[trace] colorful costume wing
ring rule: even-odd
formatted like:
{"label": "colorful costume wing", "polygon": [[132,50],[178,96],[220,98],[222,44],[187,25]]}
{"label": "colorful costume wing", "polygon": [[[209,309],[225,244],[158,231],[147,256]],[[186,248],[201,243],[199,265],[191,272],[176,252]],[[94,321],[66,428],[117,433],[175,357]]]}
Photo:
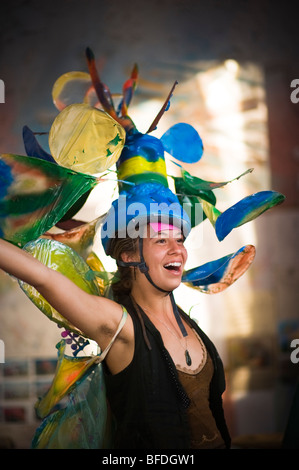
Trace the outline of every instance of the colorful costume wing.
{"label": "colorful costume wing", "polygon": [[[63,340],[58,345],[58,360],[56,374],[51,387],[44,397],[37,403],[36,408],[37,414],[42,417],[46,416],[37,430],[32,442],[32,447],[36,449],[98,449],[111,447],[112,421],[106,399],[105,382],[104,384],[102,365],[97,363],[98,356],[77,358],[68,357],[64,355],[65,344]],[[55,406],[67,395],[69,394],[63,409],[55,410]]]}
{"label": "colorful costume wing", "polygon": [[[88,265],[91,269],[90,276],[94,277],[95,276],[101,295],[107,297],[107,292],[111,283],[115,278],[115,274],[108,273],[105,269],[101,261],[95,253],[91,252],[87,258],[86,261]],[[89,276],[87,274],[87,279]]]}
{"label": "colorful costume wing", "polygon": [[[91,272],[90,268],[84,260],[74,251],[69,247],[55,240],[39,239],[24,246],[24,249],[44,264],[49,267],[63,274],[70,279],[79,287],[86,292],[95,295],[101,295],[95,277]],[[35,288],[19,280],[21,288],[35,305],[51,320],[73,332],[83,336],[85,334],[72,325],[43,298]]]}
{"label": "colorful costume wing", "polygon": [[0,178],[1,182],[0,199],[0,236],[15,244],[23,246],[28,242],[35,239],[55,225],[76,202],[81,196],[97,184],[97,179],[93,176],[83,174],[37,158],[7,154],[1,154],[0,159]]}
{"label": "colorful costume wing", "polygon": [[81,224],[75,227],[65,231],[57,233],[51,233],[47,232],[42,235],[42,237],[60,242],[70,247],[84,259],[86,260],[91,252],[94,243],[94,239],[96,231],[96,227],[100,219],[100,218],[90,222]]}
{"label": "colorful costume wing", "polygon": [[[105,358],[127,319],[127,311],[123,307],[123,315],[116,332],[103,352],[97,356],[77,357],[70,357],[65,355],[65,348],[66,342],[62,340],[57,346],[58,352],[58,361],[53,382],[49,390],[39,401],[36,406],[37,415],[44,419],[33,439],[33,448],[78,448],[83,449],[111,447],[113,428],[113,422],[107,405],[105,384],[103,378],[101,363]],[[55,407],[68,395],[68,401],[63,409],[55,412]]]}
{"label": "colorful costume wing", "polygon": [[[58,353],[58,361],[53,382],[49,390],[37,403],[36,408],[37,415],[43,419],[41,426],[37,430],[32,443],[33,448],[63,449],[76,448],[80,449],[105,448],[110,447],[111,426],[111,418],[106,400],[105,386],[103,378],[102,366],[98,362],[98,356],[71,357],[65,355],[65,347],[68,340],[63,340],[57,345]],[[80,256],[69,247],[55,240],[39,239],[26,245],[24,249],[48,266],[62,273],[71,279],[77,285],[88,293],[99,295],[100,291],[94,276],[90,274],[90,268]],[[89,341],[82,338],[83,333],[68,322],[31,286],[19,281],[22,289],[39,309],[60,326],[69,329],[62,333],[63,337],[69,336],[73,338],[80,334],[78,342],[79,348],[72,354],[76,355]],[[55,407],[63,403],[63,399],[67,400],[64,408],[55,411]],[[83,347],[80,346],[80,339],[83,339]]]}
{"label": "colorful costume wing", "polygon": [[98,356],[93,356],[73,357],[65,355],[65,341],[63,340],[57,345],[58,353],[58,361],[54,379],[50,388],[43,398],[41,398],[36,406],[37,415],[41,418],[46,417],[57,404],[69,393],[76,382],[80,381],[89,370],[98,360]]}

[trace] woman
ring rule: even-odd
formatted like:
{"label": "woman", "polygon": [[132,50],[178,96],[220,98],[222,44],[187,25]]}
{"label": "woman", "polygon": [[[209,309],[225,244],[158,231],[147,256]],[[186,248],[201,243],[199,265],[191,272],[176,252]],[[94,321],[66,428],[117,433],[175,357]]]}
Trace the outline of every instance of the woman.
{"label": "woman", "polygon": [[[61,274],[45,266],[26,252],[0,239],[0,267],[10,274],[35,287],[46,300],[64,317],[97,343],[103,351],[115,334],[124,315],[128,314],[123,326],[113,343],[104,361],[107,396],[117,424],[114,448],[173,448],[229,448],[230,440],[224,417],[221,396],[225,387],[223,366],[214,346],[193,321],[176,306],[172,292],[180,284],[187,257],[184,241],[188,219],[180,206],[179,212],[172,211],[171,221],[167,223],[159,222],[161,213],[157,214],[150,206],[148,201],[173,203],[173,193],[165,187],[165,194],[157,193],[154,185],[146,188],[148,202],[140,196],[140,184],[136,198],[144,203],[145,217],[140,216],[137,222],[139,237],[118,237],[121,227],[117,226],[115,236],[107,236],[107,227],[111,221],[119,220],[119,214],[123,207],[120,197],[109,212],[102,230],[102,238],[105,251],[116,259],[119,267],[120,281],[113,286],[114,300],[87,294]],[[123,222],[127,229],[134,218],[128,215],[128,206],[134,202],[134,197],[126,202],[126,216]]]}

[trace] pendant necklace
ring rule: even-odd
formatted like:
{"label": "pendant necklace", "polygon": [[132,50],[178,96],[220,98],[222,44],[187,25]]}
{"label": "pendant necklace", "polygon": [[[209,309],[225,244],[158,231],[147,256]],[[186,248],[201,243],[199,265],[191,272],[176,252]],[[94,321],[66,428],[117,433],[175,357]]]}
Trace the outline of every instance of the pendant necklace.
{"label": "pendant necklace", "polygon": [[[179,341],[181,347],[184,349],[185,359],[187,366],[191,366],[192,364],[192,360],[189,352],[188,350],[187,339],[185,336],[185,341],[186,345],[185,348],[182,346],[180,338],[162,321],[158,316],[155,316],[156,319],[165,326],[168,331]],[[145,308],[143,309],[148,313],[149,313]]]}

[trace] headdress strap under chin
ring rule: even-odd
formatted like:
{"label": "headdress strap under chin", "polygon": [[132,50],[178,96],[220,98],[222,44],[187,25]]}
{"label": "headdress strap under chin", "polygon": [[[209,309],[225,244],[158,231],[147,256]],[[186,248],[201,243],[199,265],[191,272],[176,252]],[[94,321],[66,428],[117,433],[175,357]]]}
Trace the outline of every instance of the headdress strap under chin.
{"label": "headdress strap under chin", "polygon": [[120,260],[116,261],[118,266],[127,267],[137,267],[141,273],[145,274],[145,275],[148,280],[156,289],[169,295],[171,300],[174,315],[178,325],[184,337],[188,335],[181,318],[176,304],[174,299],[173,292],[165,290],[156,285],[151,278],[149,274],[149,269],[144,259],[143,252],[143,239],[144,238],[140,237],[139,242],[139,248],[140,262],[125,262]]}

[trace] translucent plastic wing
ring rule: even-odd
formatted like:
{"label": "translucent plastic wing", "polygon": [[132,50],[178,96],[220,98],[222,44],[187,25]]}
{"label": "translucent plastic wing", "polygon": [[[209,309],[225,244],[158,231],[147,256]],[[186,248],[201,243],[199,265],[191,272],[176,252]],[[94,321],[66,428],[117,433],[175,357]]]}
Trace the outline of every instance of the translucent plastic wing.
{"label": "translucent plastic wing", "polygon": [[[65,345],[63,341],[57,345],[58,351],[58,360],[55,377],[49,391],[44,395],[36,406],[38,416],[46,416],[37,430],[32,441],[32,447],[36,449],[92,449],[111,448],[111,440],[113,425],[107,404],[106,393],[102,365],[97,363],[97,356],[92,357],[72,358],[64,355]],[[64,406],[56,411],[57,406]]]}
{"label": "translucent plastic wing", "polygon": [[84,259],[88,257],[92,249],[94,243],[94,239],[96,230],[96,226],[99,220],[100,219],[95,219],[95,220],[78,226],[69,230],[57,233],[52,233],[46,232],[42,237],[60,242],[70,247]]}
{"label": "translucent plastic wing", "polygon": [[53,382],[49,390],[38,403],[36,410],[39,417],[43,418],[48,415],[54,406],[63,399],[66,394],[69,393],[74,384],[84,376],[90,367],[98,361],[98,356],[93,356],[73,357],[64,355],[65,343],[63,340],[57,345],[58,349],[58,361]]}
{"label": "translucent plastic wing", "polygon": [[250,266],[254,259],[256,250],[254,246],[250,245],[245,245],[236,252],[223,257],[217,260],[209,262],[201,266],[189,270],[184,273],[182,280],[183,283],[204,293],[213,294],[221,292],[230,286],[244,274]]}
{"label": "translucent plastic wing", "polygon": [[95,278],[102,296],[105,296],[106,291],[108,290],[111,282],[113,281],[114,273],[108,273],[105,269],[103,264],[96,254],[92,251],[87,257],[86,262],[92,271],[87,277],[91,276]]}
{"label": "translucent plastic wing", "polygon": [[[60,242],[41,238],[24,246],[24,250],[28,252],[45,265],[61,273],[73,281],[79,287],[86,292],[95,295],[100,295],[100,291],[97,283],[88,265],[74,250]],[[74,326],[52,307],[35,288],[19,280],[20,286],[28,297],[49,319],[55,322],[59,325],[77,334],[84,336],[84,333]]]}
{"label": "translucent plastic wing", "polygon": [[98,180],[93,176],[79,173],[49,162],[32,157],[14,155],[10,154],[1,154],[0,159],[0,236],[15,244],[23,246],[28,242],[37,238],[56,224],[76,202],[81,196],[92,188],[96,186]]}

